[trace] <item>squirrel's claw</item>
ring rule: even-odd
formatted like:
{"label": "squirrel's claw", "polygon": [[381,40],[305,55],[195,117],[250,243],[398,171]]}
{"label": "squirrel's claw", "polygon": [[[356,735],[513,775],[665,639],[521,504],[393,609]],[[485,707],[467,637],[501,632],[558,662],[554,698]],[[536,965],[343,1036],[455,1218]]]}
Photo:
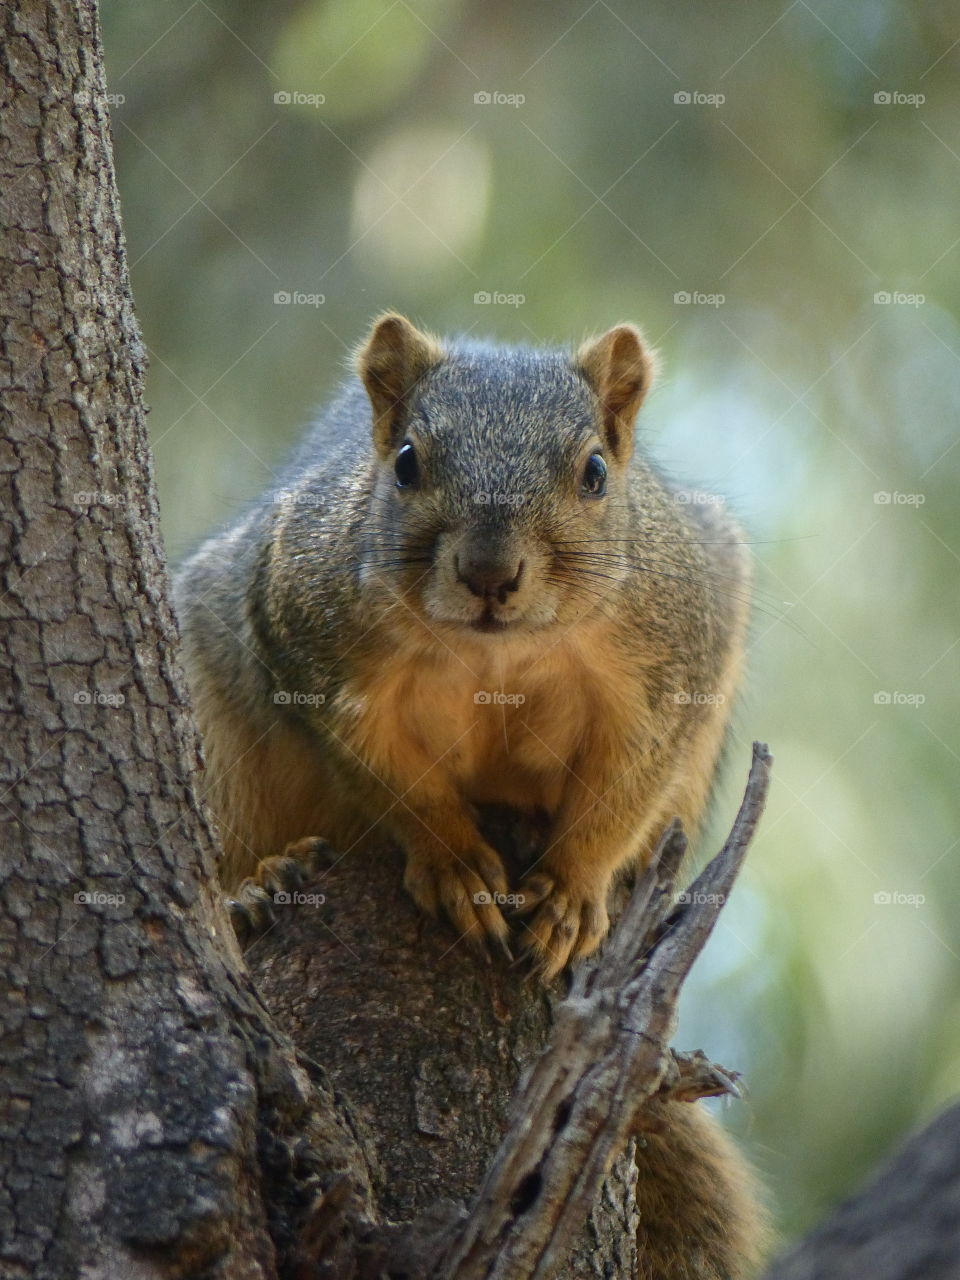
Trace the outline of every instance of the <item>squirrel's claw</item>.
{"label": "squirrel's claw", "polygon": [[283,855],[284,860],[295,859],[301,867],[305,869],[307,881],[311,880],[322,871],[329,869],[342,855],[323,837],[307,837],[287,845]]}
{"label": "squirrel's claw", "polygon": [[515,961],[512,951],[506,938],[497,936],[491,939],[492,944],[508,964],[513,965]]}
{"label": "squirrel's claw", "polygon": [[[523,915],[533,914],[530,922],[525,922],[525,953],[529,957],[533,974],[543,983],[549,983],[576,958],[591,954],[600,944],[609,930],[609,919],[603,897],[576,891],[545,873],[535,873],[520,888],[527,900],[523,905]],[[550,890],[544,895],[544,884],[550,881]]]}
{"label": "squirrel's claw", "polygon": [[252,879],[248,878],[242,882],[235,896],[226,897],[225,902],[234,930],[241,947],[245,947],[253,938],[266,931],[275,921],[272,896]]}
{"label": "squirrel's claw", "polygon": [[532,914],[554,891],[556,882],[549,873],[541,871],[528,874],[523,882],[514,911],[515,916],[522,917]]}
{"label": "squirrel's claw", "polygon": [[300,890],[338,856],[328,841],[316,837],[309,837],[287,845],[282,855],[264,859],[259,862],[255,874],[242,882],[234,895],[226,898],[226,904],[238,940],[243,947],[276,923],[275,907],[278,902],[289,901],[289,895]]}
{"label": "squirrel's claw", "polygon": [[472,949],[489,957],[492,948],[510,957],[508,942],[509,930],[497,901],[505,896],[508,884],[502,863],[492,850],[478,849],[463,857],[441,856],[435,853],[408,852],[404,882],[407,891],[422,910],[433,916],[443,912]]}

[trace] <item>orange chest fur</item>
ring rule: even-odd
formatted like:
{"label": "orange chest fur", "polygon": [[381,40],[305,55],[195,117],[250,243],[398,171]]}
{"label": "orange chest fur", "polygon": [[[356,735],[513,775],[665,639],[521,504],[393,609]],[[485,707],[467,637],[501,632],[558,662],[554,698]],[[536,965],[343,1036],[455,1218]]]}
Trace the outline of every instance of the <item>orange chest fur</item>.
{"label": "orange chest fur", "polygon": [[461,797],[473,803],[500,803],[555,811],[571,778],[591,771],[591,755],[609,754],[645,704],[635,688],[625,690],[625,673],[609,662],[592,661],[590,651],[561,643],[512,653],[506,649],[474,650],[459,654],[445,648],[400,652],[386,662],[358,669],[345,686],[334,710],[350,749],[395,791],[431,783],[438,793],[452,786]]}

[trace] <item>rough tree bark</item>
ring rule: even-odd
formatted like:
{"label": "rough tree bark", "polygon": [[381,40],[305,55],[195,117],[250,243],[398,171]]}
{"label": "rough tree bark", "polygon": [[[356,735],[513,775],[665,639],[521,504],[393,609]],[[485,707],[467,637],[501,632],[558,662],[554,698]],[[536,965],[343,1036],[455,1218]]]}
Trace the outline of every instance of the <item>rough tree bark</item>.
{"label": "rough tree bark", "polygon": [[863,1190],[843,1204],[803,1242],[770,1268],[766,1280],[953,1280],[960,1276],[960,1106],[954,1106],[940,1115],[921,1132],[909,1139]]}
{"label": "rough tree bark", "polygon": [[0,660],[5,705],[0,810],[4,818],[0,929],[4,976],[0,1052],[0,1269],[5,1277],[267,1276],[276,1274],[276,1251],[321,1183],[346,1170],[361,1220],[368,1195],[363,1157],[327,1090],[310,1081],[267,1016],[246,974],[214,886],[215,843],[194,792],[198,747],[178,666],[142,407],[143,356],[131,304],[113,174],[95,5],[54,0],[2,8],[3,99],[0,108],[0,319],[0,525],[2,573]]}

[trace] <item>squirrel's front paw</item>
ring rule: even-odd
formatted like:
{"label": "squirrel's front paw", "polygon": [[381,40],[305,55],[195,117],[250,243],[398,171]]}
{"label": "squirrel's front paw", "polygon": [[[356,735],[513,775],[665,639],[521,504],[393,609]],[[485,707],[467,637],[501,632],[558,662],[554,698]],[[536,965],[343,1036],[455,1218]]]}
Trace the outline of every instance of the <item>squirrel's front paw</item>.
{"label": "squirrel's front paw", "polygon": [[260,860],[254,875],[243,880],[233,895],[226,898],[226,903],[238,940],[243,947],[275,923],[274,907],[279,903],[289,902],[291,893],[298,891],[337,856],[328,842],[322,838],[308,837],[287,845],[282,855]]}
{"label": "squirrel's front paw", "polygon": [[507,893],[508,884],[504,866],[492,849],[481,847],[460,855],[417,850],[407,850],[404,884],[407,891],[421,909],[434,917],[443,911],[461,935],[473,949],[483,952],[492,944],[509,959],[513,959],[507,941],[509,929],[495,900]]}
{"label": "squirrel's front paw", "polygon": [[520,885],[521,904],[517,909],[518,916],[533,916],[526,924],[525,944],[536,974],[545,982],[550,981],[574,959],[591,954],[605,938],[609,929],[609,918],[606,907],[606,890],[571,885],[559,875],[546,872],[533,872]]}

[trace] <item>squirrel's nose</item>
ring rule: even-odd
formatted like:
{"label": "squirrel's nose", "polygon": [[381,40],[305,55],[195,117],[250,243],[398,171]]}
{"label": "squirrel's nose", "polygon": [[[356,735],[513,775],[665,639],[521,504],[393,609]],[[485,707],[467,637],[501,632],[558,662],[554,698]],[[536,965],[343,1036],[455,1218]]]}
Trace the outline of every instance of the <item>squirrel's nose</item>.
{"label": "squirrel's nose", "polygon": [[502,604],[506,604],[507,594],[518,590],[524,566],[523,560],[508,562],[503,560],[469,555],[462,557],[458,556],[453,560],[458,581],[463,582],[475,597],[495,598]]}

